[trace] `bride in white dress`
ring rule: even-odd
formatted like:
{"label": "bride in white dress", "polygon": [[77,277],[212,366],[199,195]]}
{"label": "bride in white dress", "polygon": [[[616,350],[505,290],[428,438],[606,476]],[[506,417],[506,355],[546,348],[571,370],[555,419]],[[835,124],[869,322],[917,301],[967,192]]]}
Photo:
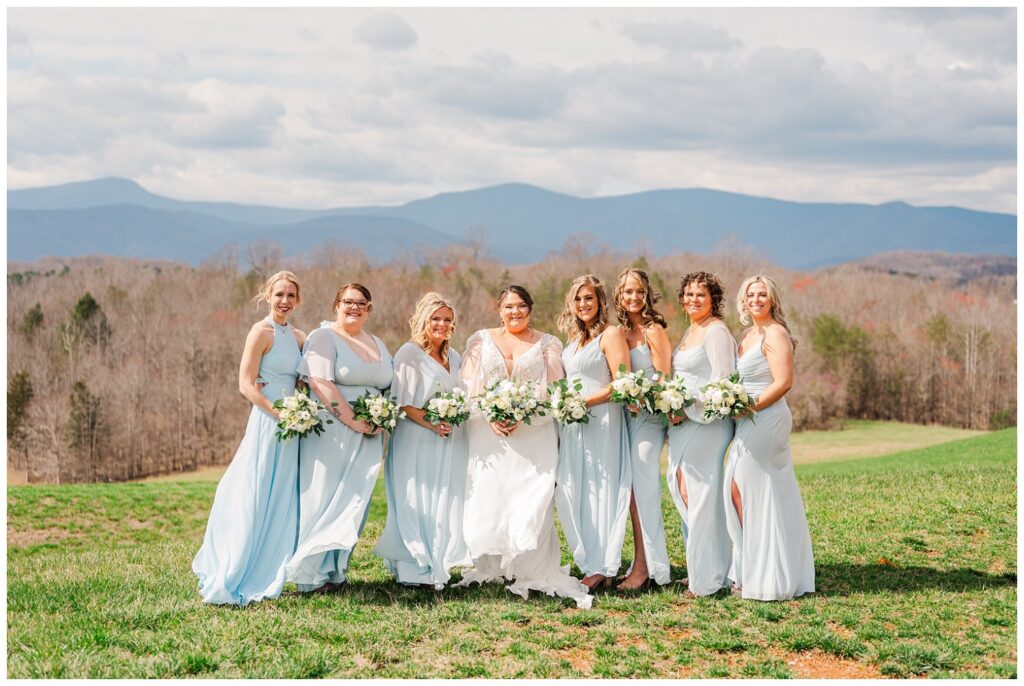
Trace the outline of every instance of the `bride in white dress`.
{"label": "bride in white dress", "polygon": [[[530,590],[574,599],[579,608],[590,608],[593,598],[586,587],[568,573],[569,566],[560,566],[561,553],[554,522],[555,471],[558,459],[557,428],[551,417],[534,417],[531,424],[490,423],[476,410],[467,424],[469,463],[464,512],[464,531],[474,567],[463,570],[461,585],[512,580],[508,590],[527,599]],[[498,302],[503,327],[475,332],[468,340],[460,375],[471,397],[480,394],[487,382],[498,377],[537,382],[542,387],[564,376],[561,360],[562,344],[552,335],[534,331],[529,325],[533,299],[523,287],[511,285],[499,295]]]}

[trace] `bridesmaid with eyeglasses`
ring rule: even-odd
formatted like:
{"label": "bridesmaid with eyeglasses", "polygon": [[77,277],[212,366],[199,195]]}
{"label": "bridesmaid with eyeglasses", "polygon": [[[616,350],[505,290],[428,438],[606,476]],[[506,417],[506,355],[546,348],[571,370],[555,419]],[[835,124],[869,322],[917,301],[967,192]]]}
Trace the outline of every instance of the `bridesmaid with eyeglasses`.
{"label": "bridesmaid with eyeglasses", "polygon": [[390,388],[393,374],[391,357],[383,341],[364,330],[373,308],[370,291],[360,283],[347,283],[338,290],[333,305],[336,321],[311,333],[306,343],[299,369],[317,399],[332,411],[335,420],[322,433],[301,439],[299,466],[299,537],[297,549],[288,567],[289,579],[297,584],[300,591],[331,592],[345,582],[349,559],[365,524],[370,498],[382,463],[385,436],[366,422],[355,418],[350,404],[367,392],[379,393]]}

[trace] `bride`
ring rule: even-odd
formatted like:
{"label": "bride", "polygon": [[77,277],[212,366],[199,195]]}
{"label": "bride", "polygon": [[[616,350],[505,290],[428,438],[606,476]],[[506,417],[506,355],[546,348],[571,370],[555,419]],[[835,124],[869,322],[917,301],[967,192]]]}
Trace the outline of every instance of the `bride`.
{"label": "bride", "polygon": [[[555,470],[558,458],[557,427],[551,418],[534,417],[532,424],[489,423],[477,410],[468,422],[469,469],[464,507],[464,531],[474,567],[463,571],[461,585],[511,579],[510,591],[527,599],[530,590],[572,598],[580,608],[590,608],[593,599],[587,588],[560,566],[560,548],[554,525]],[[542,387],[564,376],[561,360],[562,344],[554,336],[534,331],[529,325],[533,299],[522,286],[510,285],[497,297],[503,327],[475,332],[468,340],[460,375],[471,396],[479,395],[489,380],[508,378],[535,382]]]}

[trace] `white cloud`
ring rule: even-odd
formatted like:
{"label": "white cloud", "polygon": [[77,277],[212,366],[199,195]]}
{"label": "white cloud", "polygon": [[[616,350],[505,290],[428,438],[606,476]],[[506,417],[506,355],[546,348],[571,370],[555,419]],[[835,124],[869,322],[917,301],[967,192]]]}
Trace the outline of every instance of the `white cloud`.
{"label": "white cloud", "polygon": [[407,23],[399,17],[390,13],[378,13],[369,17],[356,28],[353,35],[354,40],[379,50],[404,50],[415,45],[417,41],[417,35]]}

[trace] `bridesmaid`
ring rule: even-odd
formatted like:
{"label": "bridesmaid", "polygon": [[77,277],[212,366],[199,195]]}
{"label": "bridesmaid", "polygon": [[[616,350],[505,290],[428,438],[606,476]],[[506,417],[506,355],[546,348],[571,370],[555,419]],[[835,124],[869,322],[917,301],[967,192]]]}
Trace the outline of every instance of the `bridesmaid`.
{"label": "bridesmaid", "polygon": [[389,389],[392,378],[392,360],[383,342],[363,329],[372,309],[370,290],[359,283],[348,283],[338,290],[333,305],[336,320],[329,326],[310,332],[298,370],[322,404],[330,408],[335,417],[334,423],[326,425],[323,434],[302,439],[299,466],[299,537],[297,549],[288,567],[288,577],[303,592],[313,591],[330,592],[345,581],[349,557],[364,526],[371,494],[380,469],[384,446],[380,429],[373,430],[367,422],[355,419],[350,403],[365,393]]}
{"label": "bridesmaid", "polygon": [[[630,512],[634,542],[634,561],[625,579],[617,588],[621,590],[635,590],[645,587],[652,579],[661,586],[670,582],[670,565],[667,552],[661,506],[662,501],[660,461],[667,430],[658,419],[644,411],[636,415],[626,412],[632,478],[632,496]],[[629,367],[634,370],[644,369],[649,374],[670,374],[672,348],[666,332],[667,322],[654,307],[659,297],[653,290],[646,271],[628,267],[618,275],[613,293],[619,328],[624,334],[629,350]]]}
{"label": "bridesmaid", "polygon": [[[725,502],[723,498],[724,457],[735,431],[732,419],[704,420],[702,404],[696,403],[684,409],[685,415],[670,419],[673,425],[668,431],[669,451],[668,487],[682,520],[682,531],[686,549],[689,595],[703,596],[715,593],[727,585],[731,554],[731,544],[725,522]],[[673,373],[684,377],[688,388],[696,390],[708,383],[728,376],[735,370],[735,341],[722,319],[723,289],[716,275],[700,271],[688,274],[681,279],[678,298],[691,322],[673,356]]]}
{"label": "bridesmaid", "polygon": [[279,596],[286,579],[285,566],[295,549],[298,512],[296,485],[297,477],[298,440],[280,442],[276,438],[278,415],[272,403],[295,392],[296,371],[305,334],[288,325],[288,317],[301,300],[297,277],[289,271],[281,271],[270,277],[253,300],[269,303],[269,316],[253,325],[246,339],[239,371],[239,390],[253,405],[243,439],[217,488],[202,546],[192,564],[203,602],[244,606],[251,602]]}
{"label": "bridesmaid", "polygon": [[449,342],[455,330],[455,311],[451,304],[437,293],[431,292],[420,298],[410,322],[411,340],[403,345],[395,355],[392,391],[408,417],[398,422],[384,470],[387,504],[387,517],[384,531],[375,549],[400,584],[442,589],[450,578],[449,569],[456,566],[468,566],[472,563],[462,532],[466,474],[468,469],[467,443],[464,428],[442,422],[435,426],[425,419],[424,405],[439,392],[450,393],[459,383],[460,358]]}
{"label": "bridesmaid", "polygon": [[575,562],[585,576],[582,581],[591,591],[599,585],[610,586],[619,570],[631,491],[631,467],[629,457],[629,442],[622,408],[609,402],[613,371],[623,364],[629,367],[629,354],[623,332],[617,327],[608,327],[608,304],[603,284],[597,276],[590,274],[576,278],[570,287],[557,325],[570,339],[561,356],[569,384],[580,380],[591,416],[590,422],[561,425],[555,497],[560,521]]}
{"label": "bridesmaid", "polygon": [[789,439],[793,419],[784,396],[792,386],[794,342],[784,316],[781,299],[775,282],[769,276],[757,275],[745,280],[736,299],[742,323],[754,323],[742,336],[738,368],[742,382],[755,401],[753,408],[757,418],[739,418],[726,469],[726,498],[731,498],[732,506],[726,509],[728,529],[734,547],[731,577],[743,598],[762,600],[786,600],[814,591],[815,575],[812,547],[803,504],[792,464]]}

